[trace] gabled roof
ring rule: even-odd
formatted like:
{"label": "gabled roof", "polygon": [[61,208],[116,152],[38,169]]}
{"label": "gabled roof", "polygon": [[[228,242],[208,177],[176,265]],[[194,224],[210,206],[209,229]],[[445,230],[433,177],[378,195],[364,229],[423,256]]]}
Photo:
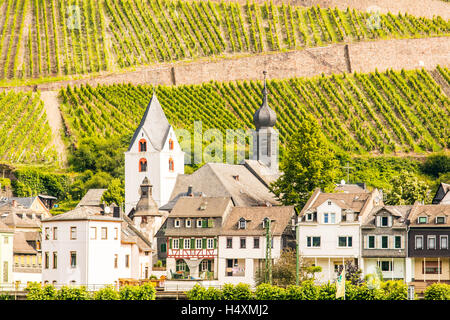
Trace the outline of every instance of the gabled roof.
{"label": "gabled roof", "polygon": [[[295,215],[294,206],[274,206],[270,207],[234,207],[226,219],[221,231],[221,235],[246,235],[250,236],[255,235],[265,235],[265,230],[262,224],[263,220],[267,217],[271,220],[271,234],[274,236],[278,236],[282,234],[291,221],[291,218]],[[246,229],[238,229],[238,222],[243,217],[246,221]]]}
{"label": "gabled roof", "polygon": [[14,231],[14,230],[10,228],[5,224],[1,221],[0,222],[0,233],[13,233]]}
{"label": "gabled roof", "polygon": [[432,204],[436,204],[440,203],[445,204],[450,204],[450,184],[448,184],[441,182],[438,188],[434,197],[433,196]]}
{"label": "gabled roof", "polygon": [[106,214],[102,214],[102,209],[99,207],[81,206],[65,213],[59,214],[49,218],[43,219],[42,222],[59,221],[83,220],[88,220],[109,221],[115,221],[119,222],[123,220]]}
{"label": "gabled roof", "polygon": [[42,225],[39,224],[41,223],[36,220],[30,219],[27,217],[20,217],[15,213],[17,212],[10,212],[6,217],[2,219],[3,223],[7,225],[8,226],[15,228],[38,228]]}
{"label": "gabled roof", "polygon": [[348,184],[344,184],[346,183],[342,184],[336,184],[336,186],[334,190],[334,192],[354,193],[358,193],[365,192],[369,193],[370,191],[367,190],[365,185],[364,183]]}
{"label": "gabled roof", "polygon": [[231,198],[227,197],[181,197],[177,202],[169,216],[170,218],[177,217],[223,217],[229,207],[232,206]]}
{"label": "gabled roof", "polygon": [[89,189],[77,205],[76,207],[87,206],[99,206],[101,203],[101,198],[103,194],[107,189]]}
{"label": "gabled roof", "polygon": [[390,212],[390,214],[399,219],[395,219],[392,226],[395,227],[402,227],[406,226],[407,219],[413,207],[412,205],[393,205],[391,206],[375,206],[368,215],[365,216],[362,223],[363,227],[370,226],[374,226],[376,216],[384,211]]}
{"label": "gabled roof", "polygon": [[[418,202],[416,202],[413,207],[409,216],[410,226],[413,227],[450,227],[450,204],[439,204],[423,205]],[[435,218],[439,216],[446,216],[446,224],[435,224]],[[417,219],[421,216],[428,216],[428,223],[424,224],[418,224]]]}
{"label": "gabled roof", "polygon": [[197,191],[206,193],[210,197],[231,197],[235,206],[248,206],[275,205],[279,204],[275,197],[270,191],[265,184],[258,179],[250,170],[243,165],[236,165],[221,163],[207,163],[190,175],[178,175],[176,183],[171,195],[171,199],[188,189],[188,186],[192,186]]}
{"label": "gabled roof", "polygon": [[155,93],[153,93],[150,101],[145,111],[140,123],[133,136],[129,145],[128,151],[130,151],[138,137],[139,132],[143,129],[150,141],[154,148],[159,151],[162,150],[165,140],[166,142],[167,135],[171,127],[159,102]]}
{"label": "gabled roof", "polygon": [[32,247],[27,241],[27,233],[29,232],[16,232],[14,233],[13,246],[13,251],[14,253],[35,254],[37,253],[37,250]]}

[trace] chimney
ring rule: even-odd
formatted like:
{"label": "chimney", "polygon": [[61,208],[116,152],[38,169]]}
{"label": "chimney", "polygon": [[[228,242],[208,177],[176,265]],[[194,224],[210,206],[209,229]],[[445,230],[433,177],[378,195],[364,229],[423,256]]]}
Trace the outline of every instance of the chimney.
{"label": "chimney", "polygon": [[121,207],[115,206],[113,208],[113,217],[115,218],[119,218],[121,217],[120,208]]}
{"label": "chimney", "polygon": [[12,200],[12,207],[16,208],[17,207],[17,203],[16,200]]}
{"label": "chimney", "polygon": [[193,188],[192,185],[189,185],[188,187],[187,196],[192,197],[194,196],[193,192]]}
{"label": "chimney", "polygon": [[233,178],[237,181],[239,181],[239,175],[233,175]]}

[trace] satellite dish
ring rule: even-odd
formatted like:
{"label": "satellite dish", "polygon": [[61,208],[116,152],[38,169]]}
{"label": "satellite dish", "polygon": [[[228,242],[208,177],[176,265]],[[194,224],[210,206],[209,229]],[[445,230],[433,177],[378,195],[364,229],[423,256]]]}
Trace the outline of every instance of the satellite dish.
{"label": "satellite dish", "polygon": [[345,180],[341,180],[341,185],[345,185]]}
{"label": "satellite dish", "polygon": [[108,214],[111,212],[110,207],[105,207],[104,211],[107,215]]}

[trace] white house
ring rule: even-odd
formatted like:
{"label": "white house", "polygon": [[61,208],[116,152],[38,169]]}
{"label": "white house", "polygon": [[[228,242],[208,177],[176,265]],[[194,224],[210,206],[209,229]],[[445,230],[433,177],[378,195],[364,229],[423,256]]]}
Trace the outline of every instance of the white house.
{"label": "white house", "polygon": [[100,207],[87,207],[81,206],[62,214],[43,220],[42,251],[43,258],[42,265],[42,282],[57,285],[84,285],[91,289],[97,289],[103,286],[116,284],[120,278],[131,279],[140,279],[145,276],[148,278],[151,267],[150,243],[141,244],[146,239],[139,236],[131,226],[132,222],[127,217],[121,218],[116,210],[112,215]]}
{"label": "white house", "polygon": [[12,279],[13,263],[13,242],[14,230],[9,228],[4,224],[0,220],[0,291],[4,289],[6,290],[10,290],[13,283]]}
{"label": "white house", "polygon": [[[226,219],[219,237],[218,248],[218,279],[220,284],[230,283],[237,284],[241,282],[255,286],[256,282],[255,276],[261,276],[266,261],[266,257],[272,262],[280,257],[281,251],[288,245],[288,240],[293,238],[294,235],[291,228],[291,220],[295,213],[293,207],[273,206],[271,207],[234,207]],[[270,220],[269,240],[271,239],[270,251],[269,255],[267,254],[266,227],[267,220]]]}
{"label": "white house", "polygon": [[348,260],[356,264],[359,268],[364,269],[361,254],[361,219],[370,212],[374,206],[382,203],[382,196],[376,188],[372,192],[352,193],[322,193],[318,188],[303,208],[299,215],[299,248],[300,254],[305,261],[322,268],[322,272],[316,274],[316,280],[322,283],[335,280],[339,266],[344,264]]}
{"label": "white house", "polygon": [[153,184],[153,198],[160,207],[168,202],[176,181],[177,175],[184,173],[184,153],[181,149],[173,128],[169,123],[157,98],[156,94],[154,93],[146,109],[142,119],[132,138],[128,149],[125,153],[125,212],[127,215],[138,202],[140,197],[139,192],[142,181],[146,178]]}

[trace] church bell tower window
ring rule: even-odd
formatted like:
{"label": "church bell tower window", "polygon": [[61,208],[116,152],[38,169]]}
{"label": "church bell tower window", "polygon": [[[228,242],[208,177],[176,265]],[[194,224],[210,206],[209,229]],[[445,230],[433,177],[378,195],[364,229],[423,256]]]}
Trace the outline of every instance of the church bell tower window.
{"label": "church bell tower window", "polygon": [[174,171],[174,162],[172,158],[170,158],[169,161],[169,171],[172,172]]}
{"label": "church bell tower window", "polygon": [[169,139],[169,150],[173,150],[174,144],[172,139]]}
{"label": "church bell tower window", "polygon": [[141,160],[140,158],[139,165],[139,172],[146,172],[147,170],[147,160],[143,158]]}
{"label": "church bell tower window", "polygon": [[146,141],[145,139],[141,139],[139,142],[139,152],[146,152],[147,150],[146,145],[147,147]]}

